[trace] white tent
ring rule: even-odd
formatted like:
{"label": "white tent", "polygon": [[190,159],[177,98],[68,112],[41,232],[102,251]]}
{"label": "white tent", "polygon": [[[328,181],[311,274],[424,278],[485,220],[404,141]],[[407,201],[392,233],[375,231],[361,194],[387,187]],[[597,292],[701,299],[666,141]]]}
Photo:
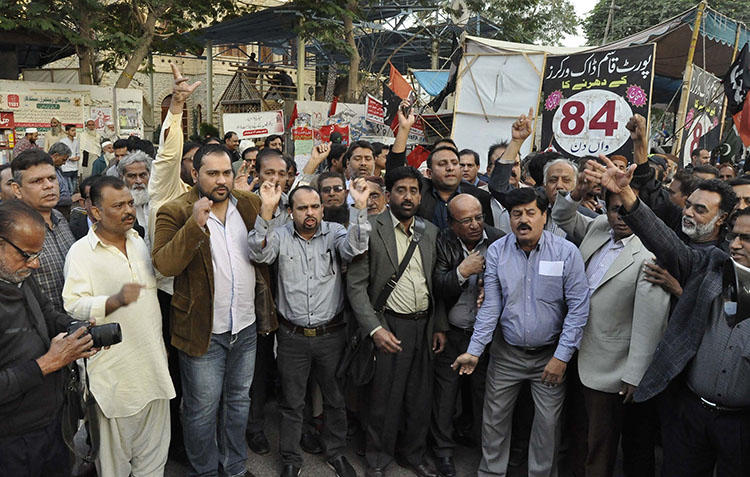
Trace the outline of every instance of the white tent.
{"label": "white tent", "polygon": [[[562,55],[576,53],[589,49],[531,45],[483,38],[466,35],[462,37],[464,51],[458,74],[452,136],[460,149],[469,148],[479,153],[481,160],[480,170],[486,170],[488,149],[493,143],[510,140],[511,125],[518,117],[532,108],[536,114],[546,55]],[[531,151],[532,141],[527,141],[520,154],[525,155]]]}

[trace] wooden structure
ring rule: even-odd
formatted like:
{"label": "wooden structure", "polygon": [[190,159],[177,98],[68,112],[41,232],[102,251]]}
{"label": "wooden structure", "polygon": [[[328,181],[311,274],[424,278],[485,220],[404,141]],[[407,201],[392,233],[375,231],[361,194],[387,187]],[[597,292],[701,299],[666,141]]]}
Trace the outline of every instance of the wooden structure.
{"label": "wooden structure", "polygon": [[234,76],[223,93],[215,109],[221,108],[222,113],[256,112],[282,109],[284,100],[294,100],[297,95],[297,88],[292,79],[284,70],[274,67],[267,67],[237,63],[231,64],[236,68]]}

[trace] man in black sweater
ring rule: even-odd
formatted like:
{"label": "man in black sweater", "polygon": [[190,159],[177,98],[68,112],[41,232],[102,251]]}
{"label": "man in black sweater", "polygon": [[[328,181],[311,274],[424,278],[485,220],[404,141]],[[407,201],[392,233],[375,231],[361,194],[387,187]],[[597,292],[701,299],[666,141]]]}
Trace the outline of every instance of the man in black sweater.
{"label": "man in black sweater", "polygon": [[31,276],[32,271],[38,267],[45,234],[44,220],[40,214],[21,201],[8,201],[0,204],[0,476],[70,476],[68,452],[62,438],[60,417],[63,400],[64,373],[60,370],[77,359],[93,356],[91,335],[83,327],[66,337],[66,330],[72,319],[68,315],[57,312]]}

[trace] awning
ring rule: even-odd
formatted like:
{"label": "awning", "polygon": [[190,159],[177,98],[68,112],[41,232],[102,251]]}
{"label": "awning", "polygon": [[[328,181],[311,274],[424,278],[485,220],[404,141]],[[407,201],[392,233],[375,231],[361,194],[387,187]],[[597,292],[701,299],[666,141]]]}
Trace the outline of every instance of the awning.
{"label": "awning", "polygon": [[445,87],[448,81],[450,72],[447,70],[412,70],[413,75],[419,84],[426,92],[432,96],[438,95]]}

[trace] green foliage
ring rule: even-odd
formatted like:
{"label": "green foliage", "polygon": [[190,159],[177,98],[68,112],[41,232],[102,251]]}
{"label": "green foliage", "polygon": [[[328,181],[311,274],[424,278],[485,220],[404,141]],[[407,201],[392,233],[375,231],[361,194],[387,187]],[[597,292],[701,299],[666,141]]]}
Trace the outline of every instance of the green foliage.
{"label": "green foliage", "polygon": [[[657,2],[650,0],[615,0],[615,5],[620,8],[615,10],[612,23],[608,37],[608,42],[623,38],[660,23],[691,8],[698,4],[698,0],[661,0]],[[601,44],[603,38],[610,6],[612,0],[599,0],[590,14],[583,22],[584,30],[589,43],[593,45]],[[713,9],[729,17],[746,23],[750,22],[750,11],[747,0],[711,0],[708,5]]]}
{"label": "green foliage", "polygon": [[201,138],[214,137],[219,137],[219,130],[215,126],[205,123],[201,123],[199,127],[199,134]]}
{"label": "green foliage", "polygon": [[466,5],[471,12],[480,14],[500,27],[500,31],[495,35],[497,39],[524,43],[557,44],[565,34],[575,34],[579,23],[572,5],[569,0],[467,0]]}

